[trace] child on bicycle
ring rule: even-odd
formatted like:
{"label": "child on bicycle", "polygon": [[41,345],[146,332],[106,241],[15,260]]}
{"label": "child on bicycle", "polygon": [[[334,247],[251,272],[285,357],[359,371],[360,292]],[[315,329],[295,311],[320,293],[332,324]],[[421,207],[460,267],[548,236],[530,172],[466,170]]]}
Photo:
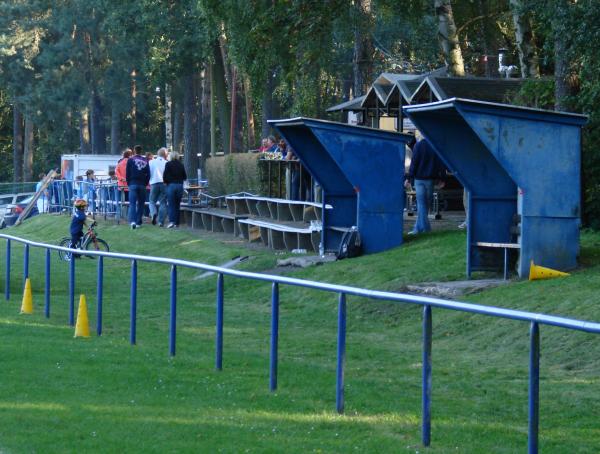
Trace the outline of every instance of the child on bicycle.
{"label": "child on bicycle", "polygon": [[[74,208],[75,208],[70,227],[71,241],[70,248],[77,248],[80,241],[84,234],[83,231],[83,226],[86,225],[86,221],[94,222],[93,218],[88,218],[85,211],[88,205],[87,201],[83,199],[77,199],[74,203]],[[75,257],[79,257],[76,254]]]}

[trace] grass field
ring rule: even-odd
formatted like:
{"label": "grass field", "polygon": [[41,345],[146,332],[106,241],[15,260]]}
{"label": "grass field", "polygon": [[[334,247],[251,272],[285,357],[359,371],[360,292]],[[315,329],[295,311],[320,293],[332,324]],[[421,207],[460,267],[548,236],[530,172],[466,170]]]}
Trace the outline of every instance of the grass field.
{"label": "grass field", "polygon": [[[0,453],[43,452],[351,452],[510,453],[526,451],[527,435],[528,324],[434,309],[432,432],[431,448],[420,446],[421,346],[421,308],[349,298],[346,374],[346,415],[335,414],[335,374],[337,295],[282,286],[280,296],[279,390],[274,393],[268,391],[270,316],[270,284],[225,277],[224,370],[214,370],[215,276],[194,281],[199,271],[179,269],[177,357],[168,356],[169,267],[140,263],[139,270],[137,346],[129,346],[129,262],[105,260],[104,330],[102,336],[76,340],[68,323],[68,265],[52,257],[52,318],[43,317],[43,251],[31,249],[31,268],[35,314],[19,315],[22,290],[22,246],[13,244],[11,300],[4,301],[5,241],[0,241]],[[540,452],[600,453],[600,336],[541,326],[541,369]],[[388,290],[401,290],[405,284],[433,280],[464,279],[464,232],[446,231],[409,239],[403,247],[377,254],[287,273],[296,277]],[[600,321],[600,234],[583,232],[581,268],[569,278],[536,282],[518,281],[464,299],[479,303]],[[113,251],[183,258],[211,264],[223,263],[238,255],[252,256],[238,268],[256,271],[273,270],[280,255],[194,231],[169,231],[148,226],[136,231],[101,222],[97,232],[110,243]],[[68,217],[39,216],[6,233],[52,243],[65,235]],[[86,293],[92,330],[95,324],[95,260],[83,259],[77,262],[76,294]]]}

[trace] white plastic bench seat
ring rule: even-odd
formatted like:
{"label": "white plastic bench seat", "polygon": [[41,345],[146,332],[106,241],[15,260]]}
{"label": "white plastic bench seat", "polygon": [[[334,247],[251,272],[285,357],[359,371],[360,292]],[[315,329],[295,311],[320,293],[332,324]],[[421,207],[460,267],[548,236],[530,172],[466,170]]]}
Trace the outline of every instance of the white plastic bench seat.
{"label": "white plastic bench seat", "polygon": [[521,245],[517,243],[504,243],[482,242],[476,242],[475,246],[483,247],[498,248],[521,249]]}
{"label": "white plastic bench seat", "polygon": [[504,280],[508,280],[508,249],[521,249],[521,245],[518,243],[506,243],[484,242],[475,242],[474,245],[478,247],[493,248],[498,248],[504,250],[504,261],[503,274]]}
{"label": "white plastic bench seat", "polygon": [[239,227],[238,220],[247,217],[229,213],[227,209],[208,208],[194,209],[190,208],[181,210],[187,212],[185,219],[188,226],[195,228],[204,229],[213,232],[221,232],[234,234],[236,236],[240,236],[241,232]]}
{"label": "white plastic bench seat", "polygon": [[[322,204],[314,202],[301,201],[273,198],[253,196],[231,196],[226,198],[228,209],[232,214],[242,215],[247,214],[252,216],[269,218],[279,221],[285,221],[308,222],[322,219]],[[332,209],[332,205],[326,205],[325,209]]]}
{"label": "white plastic bench seat", "polygon": [[320,229],[308,226],[304,224],[291,222],[283,223],[278,223],[262,219],[247,218],[238,220],[241,232],[244,238],[249,241],[255,241],[259,239],[264,245],[273,249],[285,249],[289,250],[298,249],[305,249],[308,251],[317,251],[321,236]]}

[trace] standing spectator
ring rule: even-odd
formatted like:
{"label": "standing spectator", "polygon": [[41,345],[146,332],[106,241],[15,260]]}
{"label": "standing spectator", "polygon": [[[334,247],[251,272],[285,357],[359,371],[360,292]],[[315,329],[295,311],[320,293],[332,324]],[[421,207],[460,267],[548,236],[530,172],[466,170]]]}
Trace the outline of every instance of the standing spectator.
{"label": "standing spectator", "polygon": [[180,209],[180,205],[183,193],[183,182],[188,178],[183,164],[179,161],[179,153],[173,151],[170,155],[170,161],[166,163],[163,178],[164,183],[167,185],[167,193],[169,220],[170,222],[167,228],[179,227]]}
{"label": "standing spectator", "polygon": [[[159,226],[162,227],[164,224],[167,212],[166,193],[166,188],[163,179],[164,170],[167,163],[166,159],[167,149],[163,147],[158,150],[156,158],[150,161],[150,185],[151,185],[149,209],[152,220],[152,224],[156,225],[158,215]],[[156,205],[157,201],[159,204],[159,209],[157,210]]]}
{"label": "standing spectator", "polygon": [[275,152],[277,149],[277,145],[275,137],[271,135],[267,139],[267,144],[266,142],[267,147],[266,151],[269,152]]}
{"label": "standing spectator", "polygon": [[433,149],[431,145],[426,139],[422,139],[415,144],[413,150],[413,154],[407,180],[404,186],[408,186],[414,181],[417,203],[417,220],[412,230],[408,235],[431,231],[431,227],[428,216],[433,197],[433,193],[434,181],[445,179],[445,168]]}
{"label": "standing spectator", "polygon": [[127,186],[126,173],[126,168],[128,160],[132,156],[132,151],[130,148],[126,148],[122,154],[122,158],[118,162],[115,170],[115,174],[117,179],[117,183],[119,191],[121,191],[125,194],[124,200],[127,200],[128,190]]}
{"label": "standing spectator", "polygon": [[268,141],[268,139],[267,138],[263,138],[261,141],[261,145],[258,150],[261,154],[262,153],[267,151],[269,147],[267,143]]}
{"label": "standing spectator", "polygon": [[[39,214],[49,212],[50,192],[48,188],[44,189],[37,200],[37,207]],[[43,173],[39,173],[38,177],[40,181],[36,184],[36,192],[39,192],[43,184],[43,181],[46,175]],[[48,184],[52,184],[51,182]]]}
{"label": "standing spectator", "polygon": [[95,176],[93,170],[90,169],[86,171],[86,176],[82,183],[83,193],[83,199],[87,200],[92,212],[95,212],[96,208]]}
{"label": "standing spectator", "polygon": [[298,160],[297,156],[295,155],[294,150],[290,147],[282,140],[279,146],[280,149],[284,150],[284,159],[288,161],[292,161],[289,165],[291,166],[290,189],[290,196],[291,200],[312,201],[312,190],[310,176],[307,171]]}
{"label": "standing spectator", "polygon": [[128,220],[132,229],[141,227],[145,205],[146,195],[146,187],[149,183],[150,177],[150,171],[148,162],[142,154],[142,148],[139,144],[134,147],[135,155],[128,159],[126,167],[126,179],[129,191],[129,207]]}

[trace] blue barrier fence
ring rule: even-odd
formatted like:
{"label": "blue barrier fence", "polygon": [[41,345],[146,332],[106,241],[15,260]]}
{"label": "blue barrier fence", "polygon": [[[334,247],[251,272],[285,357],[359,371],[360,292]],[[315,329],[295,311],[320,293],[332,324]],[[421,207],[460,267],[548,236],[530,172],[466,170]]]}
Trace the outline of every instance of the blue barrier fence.
{"label": "blue barrier fence", "polygon": [[[336,411],[341,414],[344,410],[344,371],[346,348],[346,296],[350,295],[372,299],[423,306],[423,318],[422,419],[421,428],[423,446],[429,446],[431,439],[432,346],[432,309],[436,308],[478,314],[530,323],[529,385],[528,396],[528,453],[538,453],[539,416],[540,324],[591,333],[600,334],[600,323],[573,319],[543,314],[420,296],[366,289],[342,285],[324,283],[288,277],[241,271],[183,260],[130,254],[86,251],[86,255],[97,256],[97,335],[102,334],[102,310],[104,257],[131,261],[130,308],[130,344],[136,344],[137,294],[137,265],[138,261],[162,264],[171,266],[170,285],[169,352],[173,357],[176,353],[177,281],[177,266],[217,273],[216,312],[215,365],[216,370],[222,370],[223,358],[224,275],[272,283],[272,297],[269,389],[274,392],[277,388],[279,320],[279,285],[297,286],[339,294],[338,313],[336,387]],[[45,248],[45,316],[50,317],[50,251],[79,252],[72,249],[26,240],[15,236],[0,234],[0,238],[6,240],[5,299],[10,300],[11,262],[12,242],[24,244],[23,263],[23,283],[29,275],[29,247]],[[71,260],[69,270],[69,325],[74,326],[75,260]]]}

